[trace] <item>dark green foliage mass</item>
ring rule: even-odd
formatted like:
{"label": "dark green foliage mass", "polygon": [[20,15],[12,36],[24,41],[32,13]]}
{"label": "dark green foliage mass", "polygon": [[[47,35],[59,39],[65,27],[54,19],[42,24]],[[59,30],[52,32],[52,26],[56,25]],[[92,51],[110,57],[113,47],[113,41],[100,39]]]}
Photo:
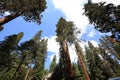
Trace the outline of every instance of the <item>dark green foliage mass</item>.
{"label": "dark green foliage mass", "polygon": [[108,36],[104,36],[106,37],[101,37],[100,40],[102,47],[104,47],[107,51],[108,49],[108,52],[112,54],[114,56],[120,61],[120,43],[118,42],[114,42],[110,41]]}
{"label": "dark green foliage mass", "polygon": [[5,40],[0,42],[0,69],[3,68],[7,67],[6,66],[10,67],[11,64],[11,66],[14,64],[11,63],[13,59],[11,58],[15,58],[13,57],[17,54],[14,54],[14,50],[16,50],[18,46],[18,43],[23,36],[23,33],[18,33],[20,34],[17,34],[5,37]]}
{"label": "dark green foliage mass", "polygon": [[19,40],[23,37],[23,33],[21,33],[6,37],[5,40],[0,42],[0,70],[1,70],[0,74],[0,78],[2,78],[4,80],[26,80],[31,79],[38,80],[42,80],[45,74],[44,66],[45,62],[45,60],[47,52],[47,41],[46,39],[42,39],[40,38],[41,34],[41,31],[39,31],[33,38],[28,41],[26,41],[22,43],[19,46],[18,44]]}
{"label": "dark green foliage mass", "polygon": [[74,33],[76,29],[74,26],[73,22],[69,21],[67,21],[63,18],[61,17],[58,22],[56,26],[57,27],[56,32],[57,34],[56,35],[58,36],[56,40],[59,42],[60,42],[66,39],[69,43],[71,43],[75,40]]}
{"label": "dark green foliage mass", "polygon": [[[116,59],[114,58],[112,58],[112,56],[110,54],[103,46],[95,47],[89,42],[89,47],[86,47],[86,58],[88,67],[90,74],[90,79],[93,80],[106,80],[113,77],[119,77],[120,75],[119,76],[120,70],[120,65]],[[104,43],[103,45],[105,45]]]}
{"label": "dark green foliage mass", "polygon": [[80,68],[78,64],[79,63],[73,63],[72,66],[73,64],[74,75],[74,79],[77,80],[84,80],[83,74],[81,69],[80,71]]}
{"label": "dark green foliage mass", "polygon": [[9,36],[5,37],[5,40],[0,42],[0,72],[1,70],[0,74],[1,72],[0,78],[3,78],[5,80],[10,80],[13,74],[13,72],[14,72],[18,62],[19,62],[18,57],[18,52],[17,51],[18,47],[18,43],[23,36],[23,35],[22,31],[21,33]]}
{"label": "dark green foliage mass", "polygon": [[56,33],[57,36],[56,41],[59,42],[60,48],[59,47],[60,57],[59,62],[58,66],[59,66],[61,70],[60,69],[60,74],[62,71],[61,79],[63,76],[63,78],[71,80],[69,79],[72,78],[73,75],[71,62],[69,54],[68,45],[69,42],[70,44],[74,42],[75,38],[74,36],[74,32],[76,28],[74,26],[73,22],[69,21],[67,21],[63,18],[61,17],[58,22],[56,26],[57,27],[56,31],[57,35]]}
{"label": "dark green foliage mass", "polygon": [[110,32],[113,34],[110,36],[114,38],[118,41],[120,41],[120,27],[119,29],[120,23],[120,5],[116,6],[113,4],[112,3],[106,4],[106,2],[94,3],[93,3],[89,0],[88,1],[88,3],[84,5],[85,12],[84,13],[89,19],[90,23],[94,25],[95,27],[95,29],[99,30],[101,32],[106,32],[104,33]]}
{"label": "dark green foliage mass", "polygon": [[38,24],[42,23],[41,22],[41,19],[42,15],[41,14],[46,8],[46,1],[44,0],[31,0],[33,1],[27,0],[1,0],[0,3],[0,16],[4,16],[5,11],[6,12],[9,12],[10,14],[10,15],[5,17],[6,21],[5,19],[5,22],[3,22],[1,21],[2,19],[1,17],[0,23],[0,25],[2,25],[19,16],[21,16],[28,22],[32,22],[30,21],[35,22]]}

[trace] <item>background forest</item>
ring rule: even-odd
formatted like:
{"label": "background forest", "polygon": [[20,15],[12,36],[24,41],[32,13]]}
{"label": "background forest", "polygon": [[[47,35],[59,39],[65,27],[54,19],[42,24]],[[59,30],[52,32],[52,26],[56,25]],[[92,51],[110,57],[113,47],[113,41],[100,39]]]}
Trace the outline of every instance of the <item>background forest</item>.
{"label": "background forest", "polygon": [[[99,43],[96,47],[92,42],[83,40],[77,36],[83,33],[76,26],[73,21],[68,20],[63,17],[59,17],[59,18],[54,25],[56,26],[55,31],[56,38],[55,39],[58,45],[59,45],[59,49],[58,53],[59,57],[55,55],[54,56],[51,63],[50,62],[50,66],[47,70],[45,67],[46,59],[48,55],[48,38],[43,38],[42,35],[43,31],[40,29],[36,33],[31,39],[27,40],[21,41],[25,34],[24,32],[18,32],[20,33],[4,36],[4,40],[0,40],[0,80],[107,80],[111,78],[113,78],[120,77],[120,26],[120,5],[115,5],[111,3],[102,2],[96,3],[94,3],[90,0],[88,0],[88,2],[84,4],[84,11],[83,15],[87,16],[90,24],[94,25],[95,29],[102,33],[109,33],[109,35],[104,35],[99,39]],[[32,1],[28,0],[1,0],[0,3],[0,32],[4,32],[6,25],[7,24],[11,23],[12,20],[16,20],[16,18],[20,17],[24,20],[30,24],[32,22],[36,25],[40,25],[42,24],[42,20],[41,20],[44,15],[42,13],[48,8],[47,5],[47,1],[45,0],[36,0]],[[70,50],[69,50],[72,45],[74,46],[74,54],[78,55],[76,56],[77,62],[72,62],[70,57]],[[87,44],[84,44],[84,49],[80,44],[81,42],[85,42]],[[16,27],[18,26],[16,25],[12,25]],[[7,12],[8,14],[5,13]]]}

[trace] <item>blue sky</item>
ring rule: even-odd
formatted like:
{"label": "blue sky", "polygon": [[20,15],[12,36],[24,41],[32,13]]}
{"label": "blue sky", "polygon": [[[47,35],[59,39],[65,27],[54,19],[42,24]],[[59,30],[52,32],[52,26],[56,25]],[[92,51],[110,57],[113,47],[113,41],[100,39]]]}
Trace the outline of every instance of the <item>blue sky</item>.
{"label": "blue sky", "polygon": [[[55,41],[56,36],[55,35],[56,26],[55,26],[60,17],[64,17],[65,19],[69,21],[73,21],[76,27],[81,30],[81,35],[80,33],[79,38],[84,40],[91,41],[96,46],[99,41],[99,39],[102,34],[94,29],[92,25],[89,25],[89,23],[87,17],[82,15],[84,10],[83,9],[84,2],[85,4],[87,0],[46,0],[47,2],[47,9],[41,14],[43,14],[42,23],[40,25],[34,24],[36,23],[30,22],[30,23],[25,21],[22,17],[19,17],[15,19],[4,25],[4,30],[0,32],[0,41],[2,41],[3,40],[5,36],[10,36],[8,35],[16,34],[20,32],[24,32],[24,36],[20,42],[22,42],[26,41],[30,39],[35,35],[37,31],[42,30],[43,30],[42,37],[45,38],[45,37],[48,38],[48,53],[46,61],[45,67],[48,68],[51,61],[54,55],[57,55],[58,57],[58,50],[59,46],[58,45]],[[111,2],[115,4],[118,4],[119,0],[103,0],[101,1],[105,1],[109,3]],[[71,55],[73,56],[71,58],[73,62],[75,60],[76,54],[74,57],[72,53]],[[99,2],[102,0],[93,0],[93,2]],[[73,48],[75,47],[71,47],[70,49],[74,54]],[[84,42],[80,45],[84,45],[85,44]]]}

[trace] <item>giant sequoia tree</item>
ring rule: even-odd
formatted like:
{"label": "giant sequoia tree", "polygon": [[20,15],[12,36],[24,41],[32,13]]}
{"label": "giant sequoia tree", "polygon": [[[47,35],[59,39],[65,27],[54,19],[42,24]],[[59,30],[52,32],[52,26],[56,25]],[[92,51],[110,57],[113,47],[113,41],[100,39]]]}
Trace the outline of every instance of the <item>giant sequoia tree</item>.
{"label": "giant sequoia tree", "polygon": [[[46,1],[44,0],[32,0],[34,1],[26,0],[1,0],[0,3],[0,16],[2,16],[2,18],[0,18],[0,26],[10,21],[19,16],[22,16],[25,20],[26,21],[31,22],[31,21],[35,22],[39,24],[41,23],[41,17],[42,17],[41,13],[45,10],[46,6]],[[11,15],[4,16],[5,12],[9,12],[10,14]]]}
{"label": "giant sequoia tree", "polygon": [[77,41],[76,40],[75,45],[76,50],[78,57],[78,59],[83,71],[84,75],[86,79],[86,80],[90,80],[87,69],[85,63],[84,57],[83,54],[82,49]]}
{"label": "giant sequoia tree", "polygon": [[104,33],[110,32],[112,33],[111,37],[117,39],[115,40],[120,41],[120,27],[119,29],[120,23],[120,5],[116,6],[114,4],[110,3],[111,4],[107,4],[104,2],[96,3],[92,3],[92,1],[90,0],[88,0],[88,3],[84,5],[85,12],[84,13],[89,19],[90,23],[94,25],[95,25],[95,29],[99,30],[101,32],[106,32]]}
{"label": "giant sequoia tree", "polygon": [[71,79],[73,76],[73,74],[71,62],[69,53],[68,44],[69,43],[73,43],[73,42],[75,38],[74,39],[74,34],[75,28],[73,22],[69,22],[62,18],[60,18],[56,26],[57,27],[56,31],[57,35],[57,39],[56,39],[58,43],[59,41],[60,47],[60,56],[61,54],[60,58],[60,62],[62,63],[61,67],[64,66],[64,70],[63,68],[64,71],[65,76],[66,74],[65,78],[67,79]]}

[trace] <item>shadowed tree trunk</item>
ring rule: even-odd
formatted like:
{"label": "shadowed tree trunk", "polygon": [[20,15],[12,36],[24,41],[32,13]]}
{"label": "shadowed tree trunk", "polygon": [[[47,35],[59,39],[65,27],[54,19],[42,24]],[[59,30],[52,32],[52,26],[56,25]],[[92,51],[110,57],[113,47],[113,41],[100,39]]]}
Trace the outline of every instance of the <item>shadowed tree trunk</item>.
{"label": "shadowed tree trunk", "polygon": [[0,18],[0,26],[1,26],[10,21],[21,15],[22,15],[23,12],[21,11],[22,12],[17,12],[6,16],[2,18]]}
{"label": "shadowed tree trunk", "polygon": [[68,69],[69,76],[72,78],[74,76],[72,68],[71,63],[69,52],[67,42],[65,39],[63,42],[64,50],[66,57],[66,62]]}
{"label": "shadowed tree trunk", "polygon": [[90,80],[88,73],[83,60],[82,56],[79,54],[81,54],[79,50],[79,45],[78,44],[80,43],[75,42],[75,47],[77,52],[78,58],[83,70],[86,80]]}
{"label": "shadowed tree trunk", "polygon": [[27,78],[31,68],[29,67],[26,73],[24,80],[27,80]]}

